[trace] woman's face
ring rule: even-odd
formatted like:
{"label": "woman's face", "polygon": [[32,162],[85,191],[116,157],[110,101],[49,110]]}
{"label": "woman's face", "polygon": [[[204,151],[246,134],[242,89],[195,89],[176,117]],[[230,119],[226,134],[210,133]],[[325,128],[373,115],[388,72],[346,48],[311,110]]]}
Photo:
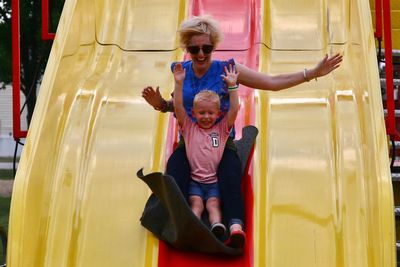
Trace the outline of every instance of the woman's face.
{"label": "woman's face", "polygon": [[194,35],[190,40],[189,44],[186,49],[190,56],[193,63],[194,70],[195,70],[201,73],[207,71],[211,64],[212,60],[212,53],[214,49],[211,43],[210,38],[208,34],[201,34],[197,35]]}

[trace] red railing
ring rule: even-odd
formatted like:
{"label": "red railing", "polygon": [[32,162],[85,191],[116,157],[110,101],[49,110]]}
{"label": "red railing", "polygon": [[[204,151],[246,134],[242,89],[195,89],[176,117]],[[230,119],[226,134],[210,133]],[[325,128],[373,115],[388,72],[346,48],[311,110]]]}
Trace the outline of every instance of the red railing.
{"label": "red railing", "polygon": [[376,19],[375,21],[376,25],[375,36],[378,40],[378,41],[382,41],[382,0],[376,0],[375,3],[375,15]]}
{"label": "red railing", "polygon": [[[395,106],[394,94],[393,71],[392,44],[391,31],[391,21],[390,4],[390,0],[376,0],[375,3],[376,25],[376,29],[375,36],[380,42],[382,39],[382,20],[383,22],[383,36],[385,51],[385,65],[386,87],[386,94],[387,98],[386,100],[387,116],[385,120],[386,124],[386,130],[388,135],[390,135],[393,140],[400,140],[400,135],[397,129],[396,125]],[[381,15],[383,10],[383,16]]]}
{"label": "red railing", "polygon": [[55,33],[49,33],[49,0],[42,0],[42,39],[45,40],[53,40],[55,37]]}
{"label": "red railing", "polygon": [[20,78],[20,32],[20,13],[19,0],[13,0],[12,3],[12,39],[12,76],[13,98],[13,136],[15,140],[26,137],[28,131],[21,131],[20,112],[20,89],[21,85]]}
{"label": "red railing", "polygon": [[[11,12],[12,20],[12,68],[13,106],[13,137],[16,141],[21,138],[25,138],[27,134],[27,130],[21,130],[21,126],[20,109],[21,105],[20,100],[21,76],[20,71],[20,4],[19,0],[12,0],[12,14]],[[42,40],[50,40],[54,39],[55,35],[54,33],[49,33],[49,0],[42,0]]]}

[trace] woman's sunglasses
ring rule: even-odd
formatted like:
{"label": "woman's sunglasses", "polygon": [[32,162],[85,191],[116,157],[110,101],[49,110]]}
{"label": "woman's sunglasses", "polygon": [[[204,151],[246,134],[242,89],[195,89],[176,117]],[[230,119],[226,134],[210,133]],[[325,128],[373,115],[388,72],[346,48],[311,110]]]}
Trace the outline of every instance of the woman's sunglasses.
{"label": "woman's sunglasses", "polygon": [[200,52],[200,48],[202,50],[204,54],[208,54],[212,52],[214,48],[214,46],[212,45],[203,45],[202,47],[198,46],[188,46],[187,49],[188,50],[190,54],[197,54]]}

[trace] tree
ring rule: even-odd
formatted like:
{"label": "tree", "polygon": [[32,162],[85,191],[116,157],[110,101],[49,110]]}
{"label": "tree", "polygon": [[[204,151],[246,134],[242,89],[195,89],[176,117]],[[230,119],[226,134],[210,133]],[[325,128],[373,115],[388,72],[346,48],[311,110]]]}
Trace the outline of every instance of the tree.
{"label": "tree", "polygon": [[8,2],[0,1],[0,41],[1,39],[0,46],[0,89],[5,89],[5,85],[11,82],[12,77],[11,76],[11,59],[12,61],[11,54],[11,10]]}
{"label": "tree", "polygon": [[[40,1],[24,0],[20,0],[20,44],[21,66],[21,90],[26,99],[27,117],[28,126],[31,120],[36,102],[36,97],[38,86],[41,81],[50,51],[52,43],[52,41],[43,41],[41,38],[41,5],[36,2]],[[11,20],[11,0],[0,0],[0,87],[4,88],[6,84],[9,84],[12,80]],[[64,0],[52,0],[50,4],[50,27],[51,31],[55,31],[61,12],[63,6]]]}

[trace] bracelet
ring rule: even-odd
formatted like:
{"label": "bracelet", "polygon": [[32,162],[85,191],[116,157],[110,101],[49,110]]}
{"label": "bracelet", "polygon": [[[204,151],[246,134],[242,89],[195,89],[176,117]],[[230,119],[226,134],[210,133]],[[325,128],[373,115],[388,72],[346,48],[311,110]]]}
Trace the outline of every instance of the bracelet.
{"label": "bracelet", "polygon": [[164,113],[169,112],[174,112],[174,110],[173,101],[169,100],[170,101],[166,101],[166,106],[165,110],[160,111]]}
{"label": "bracelet", "polygon": [[238,89],[239,85],[234,85],[236,86],[228,86],[228,91],[234,91]]}
{"label": "bracelet", "polygon": [[306,67],[303,72],[303,77],[306,82],[309,82],[310,80],[307,76],[306,71],[307,71]]}
{"label": "bracelet", "polygon": [[162,99],[161,102],[161,107],[154,107],[154,109],[158,111],[165,112],[166,109],[168,105],[167,101],[164,99]]}
{"label": "bracelet", "polygon": [[[307,69],[305,68],[303,72],[303,77],[306,82],[309,82],[310,80],[307,75],[306,73]],[[317,77],[313,78],[316,80],[314,81],[317,81]]]}

